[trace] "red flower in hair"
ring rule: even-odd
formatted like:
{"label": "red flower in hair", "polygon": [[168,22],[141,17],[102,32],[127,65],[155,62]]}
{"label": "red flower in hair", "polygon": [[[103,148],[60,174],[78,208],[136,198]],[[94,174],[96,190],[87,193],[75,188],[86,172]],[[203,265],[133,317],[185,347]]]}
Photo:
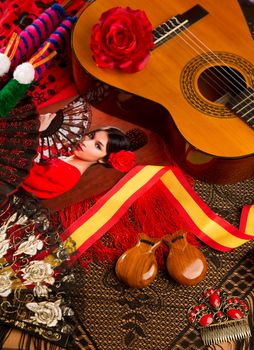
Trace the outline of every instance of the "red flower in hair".
{"label": "red flower in hair", "polygon": [[133,168],[136,164],[135,154],[133,152],[129,151],[122,150],[116,153],[111,153],[109,157],[109,162],[112,166],[115,169],[121,172],[127,172]]}

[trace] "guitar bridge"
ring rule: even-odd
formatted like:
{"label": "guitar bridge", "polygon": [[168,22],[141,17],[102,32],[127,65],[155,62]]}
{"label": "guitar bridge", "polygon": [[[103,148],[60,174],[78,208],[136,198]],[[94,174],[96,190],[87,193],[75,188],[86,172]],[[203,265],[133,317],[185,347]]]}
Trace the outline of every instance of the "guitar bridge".
{"label": "guitar bridge", "polygon": [[161,45],[168,40],[177,35],[208,14],[208,13],[204,8],[199,5],[196,5],[184,13],[171,18],[153,30],[153,35],[154,43],[156,48]]}

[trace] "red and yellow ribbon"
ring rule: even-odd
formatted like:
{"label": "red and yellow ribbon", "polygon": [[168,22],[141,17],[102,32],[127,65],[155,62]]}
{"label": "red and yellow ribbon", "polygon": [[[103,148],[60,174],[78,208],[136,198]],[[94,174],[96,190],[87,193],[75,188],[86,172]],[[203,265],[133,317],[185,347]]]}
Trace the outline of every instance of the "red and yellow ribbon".
{"label": "red and yellow ribbon", "polygon": [[163,184],[163,188],[168,199],[169,205],[173,205],[179,212],[185,220],[188,226],[197,237],[209,246],[217,250],[224,251],[228,251],[241,245],[254,238],[254,228],[252,224],[254,217],[254,206],[244,207],[241,222],[240,229],[238,229],[213,212],[197,194],[186,180],[184,175],[179,168],[175,167],[151,166],[137,166],[132,170],[122,179],[88,211],[76,221],[64,232],[63,236],[66,246],[68,241],[74,242],[77,249],[73,259],[78,257],[97,240],[114,225],[127,210],[133,202],[159,181]]}
{"label": "red and yellow ribbon", "polygon": [[238,229],[216,214],[212,211],[193,189],[186,180],[185,177],[179,168],[171,168],[166,174],[162,176],[161,180],[165,187],[165,192],[171,204],[173,204],[184,218],[189,227],[191,227],[193,233],[201,240],[209,246],[220,251],[228,251],[241,245],[254,238],[254,226],[251,227],[251,223],[254,219],[254,207],[251,206],[248,211],[244,208],[245,216],[244,214],[245,222],[241,222],[240,229]]}

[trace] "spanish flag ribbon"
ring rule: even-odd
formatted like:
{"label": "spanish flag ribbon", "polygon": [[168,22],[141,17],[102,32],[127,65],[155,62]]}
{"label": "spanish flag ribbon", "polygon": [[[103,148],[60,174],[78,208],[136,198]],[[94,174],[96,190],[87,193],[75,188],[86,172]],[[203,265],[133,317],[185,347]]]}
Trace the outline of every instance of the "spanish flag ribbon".
{"label": "spanish flag ribbon", "polygon": [[91,208],[68,228],[67,228],[62,236],[67,249],[70,241],[74,242],[76,249],[75,254],[73,254],[72,259],[76,259],[118,221],[122,215],[126,212],[133,202],[159,181],[160,181],[167,198],[169,206],[174,206],[185,220],[186,224],[199,239],[209,246],[217,250],[225,252],[233,249],[241,245],[254,238],[254,206],[247,206],[243,208],[240,229],[238,229],[212,211],[193,189],[182,172],[178,167],[160,166],[152,166],[138,166],[133,169],[123,178]]}
{"label": "spanish flag ribbon", "polygon": [[67,250],[71,240],[76,248],[75,254],[71,257],[75,259],[78,257],[115,224],[125,212],[126,212],[133,202],[159,181],[162,175],[168,171],[168,168],[163,166],[152,166],[138,166],[133,169],[126,175],[109,191],[100,199],[96,203],[96,204],[77,220],[63,233],[62,237],[65,242]]}
{"label": "spanish flag ribbon", "polygon": [[248,206],[244,207],[242,212],[240,228],[238,229],[229,223],[221,217],[212,211],[193,189],[186,180],[184,175],[179,168],[174,167],[168,170],[160,179],[164,186],[165,192],[169,201],[178,211],[184,218],[186,222],[196,236],[207,245],[217,250],[226,252],[238,247],[241,245],[254,238],[254,225],[250,223],[254,223],[254,206]]}

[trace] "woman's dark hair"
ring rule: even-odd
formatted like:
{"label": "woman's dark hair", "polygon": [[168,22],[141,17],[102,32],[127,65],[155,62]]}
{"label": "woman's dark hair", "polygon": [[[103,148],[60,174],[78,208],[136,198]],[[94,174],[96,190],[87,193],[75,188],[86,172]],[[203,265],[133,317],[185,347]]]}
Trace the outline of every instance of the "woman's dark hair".
{"label": "woman's dark hair", "polygon": [[129,139],[125,133],[121,130],[117,128],[113,127],[103,127],[90,131],[94,133],[95,133],[99,131],[103,131],[107,132],[108,136],[108,141],[106,149],[107,154],[106,156],[102,158],[103,164],[108,167],[110,167],[110,164],[108,163],[108,159],[111,153],[115,153],[120,151],[123,150],[129,150],[130,148],[130,143]]}

